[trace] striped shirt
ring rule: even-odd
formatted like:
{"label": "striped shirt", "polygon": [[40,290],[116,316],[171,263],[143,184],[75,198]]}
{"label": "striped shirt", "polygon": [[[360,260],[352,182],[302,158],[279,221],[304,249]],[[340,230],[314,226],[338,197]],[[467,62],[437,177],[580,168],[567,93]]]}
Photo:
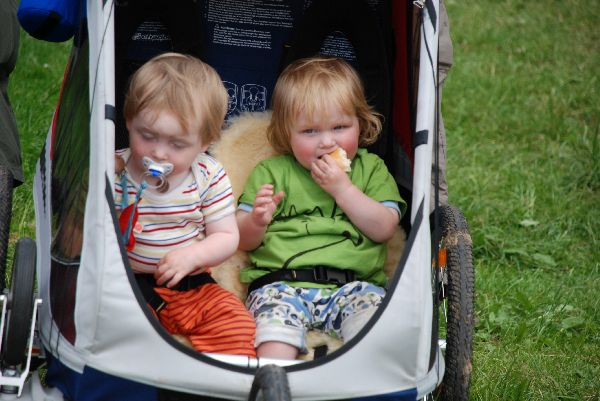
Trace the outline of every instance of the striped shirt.
{"label": "striped shirt", "polygon": [[[138,207],[138,221],[134,228],[135,246],[128,254],[131,267],[137,272],[151,273],[155,271],[158,261],[171,250],[187,246],[192,242],[204,239],[206,223],[218,220],[235,212],[234,197],[229,179],[223,167],[217,160],[206,154],[200,154],[186,179],[177,187],[172,189],[166,194],[158,194],[149,189],[143,190]],[[135,182],[125,168],[124,172],[115,177],[115,204],[118,215],[128,205],[134,203],[140,184]],[[129,156],[129,149],[117,151],[117,155],[126,160]],[[121,183],[123,174],[126,178],[126,184]],[[123,202],[123,193],[126,193],[126,202]]]}

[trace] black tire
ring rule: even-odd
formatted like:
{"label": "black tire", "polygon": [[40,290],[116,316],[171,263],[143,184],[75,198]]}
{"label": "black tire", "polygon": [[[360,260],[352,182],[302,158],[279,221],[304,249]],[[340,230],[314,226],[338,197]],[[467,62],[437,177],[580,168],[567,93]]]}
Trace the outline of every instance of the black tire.
{"label": "black tire", "polygon": [[447,309],[445,362],[446,368],[441,388],[441,401],[468,401],[470,379],[472,368],[472,355],[474,324],[474,272],[472,256],[472,242],[467,222],[461,211],[456,207],[451,205],[441,207],[442,246],[446,248],[446,270],[443,275],[443,284]]}
{"label": "black tire", "polygon": [[26,361],[26,353],[33,314],[36,253],[36,242],[29,238],[22,238],[17,242],[13,264],[11,283],[9,291],[9,309],[7,315],[2,359],[4,366],[18,366]]}
{"label": "black tire", "polygon": [[257,369],[249,397],[249,401],[263,400],[266,401],[291,401],[291,394],[285,370],[281,367],[276,365],[267,365]]}
{"label": "black tire", "polygon": [[11,218],[12,208],[13,180],[13,176],[9,169],[4,166],[0,166],[0,205],[2,205],[0,212],[0,295],[6,287],[6,269],[7,253],[9,238]]}

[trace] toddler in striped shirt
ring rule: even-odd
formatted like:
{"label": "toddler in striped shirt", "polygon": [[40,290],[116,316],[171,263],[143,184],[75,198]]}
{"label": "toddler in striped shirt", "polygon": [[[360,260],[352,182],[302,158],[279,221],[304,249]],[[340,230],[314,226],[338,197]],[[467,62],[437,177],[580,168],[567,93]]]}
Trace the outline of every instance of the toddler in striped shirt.
{"label": "toddler in striped shirt", "polygon": [[221,164],[206,153],[208,146],[219,137],[227,108],[227,93],[219,76],[213,68],[191,56],[167,52],[150,60],[133,75],[125,100],[124,111],[130,147],[116,151],[115,204],[130,266],[135,273],[140,289],[162,324],[170,333],[185,336],[197,351],[255,356],[254,344],[255,326],[253,319],[239,299],[216,284],[210,276],[210,267],[220,264],[236,251],[239,240],[233,193],[228,177]]}

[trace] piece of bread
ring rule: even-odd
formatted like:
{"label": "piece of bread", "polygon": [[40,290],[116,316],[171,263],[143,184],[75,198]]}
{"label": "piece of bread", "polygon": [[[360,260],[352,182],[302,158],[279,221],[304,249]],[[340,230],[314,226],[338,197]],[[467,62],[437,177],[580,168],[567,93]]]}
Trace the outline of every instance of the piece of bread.
{"label": "piece of bread", "polygon": [[337,148],[337,149],[330,153],[329,154],[335,161],[337,164],[342,170],[346,172],[350,172],[351,170],[351,160],[347,158],[347,154],[345,150],[340,147]]}

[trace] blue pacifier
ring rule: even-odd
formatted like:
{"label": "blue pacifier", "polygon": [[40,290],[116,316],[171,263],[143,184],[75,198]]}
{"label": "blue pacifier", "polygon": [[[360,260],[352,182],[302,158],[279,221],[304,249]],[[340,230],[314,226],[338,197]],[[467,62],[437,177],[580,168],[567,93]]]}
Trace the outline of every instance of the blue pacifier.
{"label": "blue pacifier", "polygon": [[148,186],[155,188],[159,192],[163,193],[169,190],[169,184],[166,176],[172,172],[174,168],[173,164],[169,163],[159,163],[146,156],[143,159],[143,164],[147,170],[144,174],[144,176],[154,177],[158,179],[158,183],[154,185],[148,184]]}

